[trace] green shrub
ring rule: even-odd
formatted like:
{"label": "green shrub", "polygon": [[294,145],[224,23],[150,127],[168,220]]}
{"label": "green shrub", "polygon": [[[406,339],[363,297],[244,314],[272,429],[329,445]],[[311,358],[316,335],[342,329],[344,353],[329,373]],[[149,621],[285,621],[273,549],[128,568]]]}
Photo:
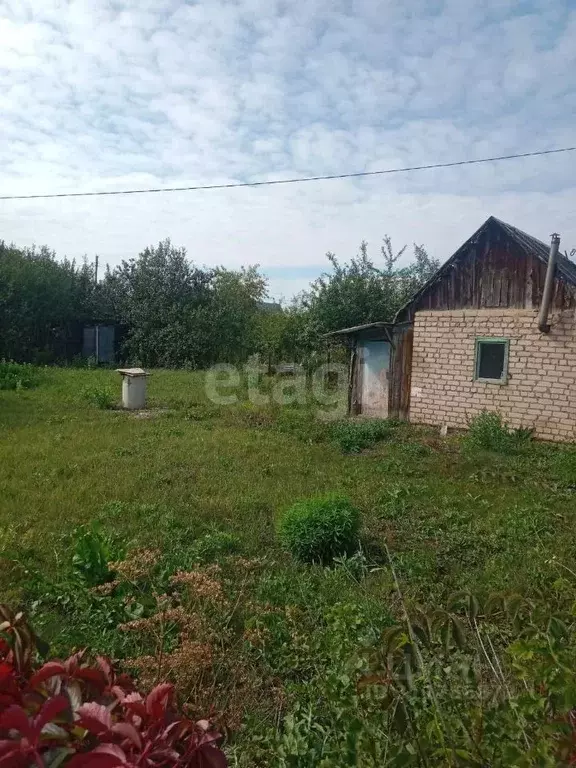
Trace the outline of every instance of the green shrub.
{"label": "green shrub", "polygon": [[348,453],[356,453],[366,448],[373,446],[376,442],[390,437],[392,430],[392,424],[384,420],[377,420],[355,421],[350,420],[336,423],[332,426],[331,433],[332,440],[338,445],[343,452]]}
{"label": "green shrub", "polygon": [[351,554],[357,549],[360,524],[360,514],[347,498],[336,495],[330,495],[296,503],[285,512],[279,521],[278,532],[282,544],[296,559],[306,562],[315,562],[328,563],[336,557]]}
{"label": "green shrub", "polygon": [[41,377],[40,372],[36,367],[28,364],[22,364],[6,361],[0,361],[0,390],[6,390],[27,389],[36,386],[39,382]]}
{"label": "green shrub", "polygon": [[116,397],[111,387],[105,386],[95,386],[83,389],[82,394],[83,398],[91,404],[100,409],[105,410],[113,408],[116,401]]}
{"label": "green shrub", "polygon": [[484,410],[469,422],[469,430],[465,438],[465,442],[468,446],[479,449],[502,453],[514,452],[530,441],[532,432],[524,428],[515,429],[511,428],[504,422],[501,413]]}

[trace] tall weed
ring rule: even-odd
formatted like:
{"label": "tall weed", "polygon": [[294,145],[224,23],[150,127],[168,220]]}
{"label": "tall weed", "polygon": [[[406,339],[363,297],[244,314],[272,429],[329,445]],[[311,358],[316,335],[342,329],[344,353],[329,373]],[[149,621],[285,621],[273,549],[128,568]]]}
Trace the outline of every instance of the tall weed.
{"label": "tall weed", "polygon": [[500,453],[516,452],[526,447],[531,439],[532,431],[524,428],[512,429],[505,423],[500,413],[484,410],[469,422],[469,429],[463,441],[468,447]]}
{"label": "tall weed", "polygon": [[357,453],[364,449],[372,447],[379,441],[384,440],[390,437],[393,431],[393,427],[392,423],[385,420],[370,419],[370,420],[354,421],[350,420],[339,422],[333,425],[331,429],[331,440],[345,453]]}
{"label": "tall weed", "polygon": [[33,388],[39,384],[41,379],[41,374],[38,368],[29,364],[20,364],[8,361],[0,361],[0,390],[13,390]]}
{"label": "tall weed", "polygon": [[111,387],[107,386],[93,386],[91,387],[87,387],[82,390],[82,396],[84,400],[102,410],[112,409],[116,402],[116,397]]}

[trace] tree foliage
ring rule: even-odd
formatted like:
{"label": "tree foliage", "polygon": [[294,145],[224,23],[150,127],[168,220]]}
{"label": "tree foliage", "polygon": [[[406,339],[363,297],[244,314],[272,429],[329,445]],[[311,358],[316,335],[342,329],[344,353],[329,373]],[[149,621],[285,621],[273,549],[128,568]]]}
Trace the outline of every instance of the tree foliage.
{"label": "tree foliage", "polygon": [[19,250],[0,241],[0,359],[10,359],[29,362],[48,363],[68,355],[81,334],[82,324],[90,320],[94,304],[94,278],[93,269],[86,261],[79,266],[70,260],[57,261],[54,253],[45,247]]}
{"label": "tree foliage", "polygon": [[312,363],[323,351],[322,334],[331,330],[379,320],[391,320],[399,307],[438,268],[438,262],[430,258],[423,246],[414,245],[412,263],[404,267],[397,266],[407,247],[394,251],[390,238],[385,236],[377,264],[369,257],[367,243],[361,243],[359,254],[348,262],[340,262],[333,253],[327,254],[332,270],[318,278],[291,306],[272,312],[261,311],[268,282],[255,265],[238,270],[202,267],[190,261],[184,248],[174,246],[168,238],[107,271],[100,282],[96,283],[93,265],[58,259],[48,248],[22,250],[0,243],[0,357],[23,362],[47,363],[70,359],[81,352],[83,325],[100,323],[116,325],[121,343],[117,351],[121,360],[150,367],[205,367],[217,362],[241,363],[256,352],[270,364],[284,361]]}
{"label": "tree foliage", "polygon": [[202,353],[197,319],[199,311],[210,302],[210,284],[213,274],[195,267],[187,260],[185,249],[173,247],[169,239],[153,247],[147,247],[138,257],[123,261],[116,269],[107,271],[102,289],[116,318],[127,330],[123,351],[126,357],[147,366],[176,366],[188,363],[194,364]]}
{"label": "tree foliage", "polygon": [[380,251],[380,264],[375,263],[369,255],[367,242],[363,241],[360,246],[359,253],[348,262],[341,263],[333,253],[328,253],[327,257],[332,267],[332,272],[324,274],[314,282],[303,300],[310,311],[310,321],[324,332],[371,322],[392,320],[396,312],[421,285],[432,276],[439,266],[439,262],[430,257],[423,246],[414,244],[414,261],[406,267],[398,267],[397,264],[406,251],[406,246],[395,252],[390,237],[385,235]]}

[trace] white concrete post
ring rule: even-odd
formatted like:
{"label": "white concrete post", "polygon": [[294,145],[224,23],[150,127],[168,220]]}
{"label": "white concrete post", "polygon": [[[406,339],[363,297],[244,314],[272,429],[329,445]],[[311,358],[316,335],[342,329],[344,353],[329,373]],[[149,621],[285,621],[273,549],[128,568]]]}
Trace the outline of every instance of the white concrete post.
{"label": "white concrete post", "polygon": [[136,410],[145,408],[146,404],[146,392],[147,378],[149,374],[140,368],[134,368],[130,369],[117,369],[117,372],[121,374],[122,378],[122,405],[124,409]]}

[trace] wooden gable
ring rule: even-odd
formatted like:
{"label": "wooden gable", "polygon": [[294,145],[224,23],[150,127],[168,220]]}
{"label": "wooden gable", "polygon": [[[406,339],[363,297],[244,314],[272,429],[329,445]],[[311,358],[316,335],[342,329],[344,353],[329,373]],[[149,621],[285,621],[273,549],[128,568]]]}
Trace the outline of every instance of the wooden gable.
{"label": "wooden gable", "polygon": [[[498,308],[536,308],[540,304],[547,268],[547,247],[539,241],[491,217],[454,255],[397,315],[396,322],[412,321],[415,312],[419,310],[444,310]],[[576,289],[570,273],[571,266],[576,272],[576,267],[563,256],[558,269],[552,307],[562,309],[576,307]]]}

